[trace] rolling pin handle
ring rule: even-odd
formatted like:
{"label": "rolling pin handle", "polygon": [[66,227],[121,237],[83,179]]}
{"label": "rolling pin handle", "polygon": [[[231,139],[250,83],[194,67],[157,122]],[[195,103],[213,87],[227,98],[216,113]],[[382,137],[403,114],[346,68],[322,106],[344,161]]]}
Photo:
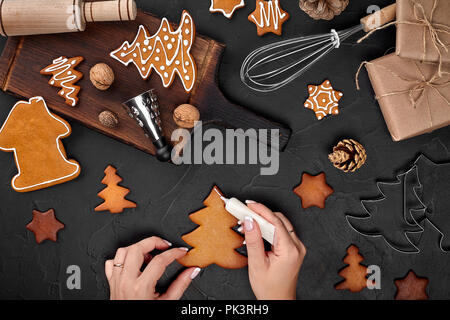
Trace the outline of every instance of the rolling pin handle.
{"label": "rolling pin handle", "polygon": [[118,21],[128,21],[135,20],[137,15],[137,6],[134,0],[111,0],[108,1],[84,2],[83,7],[83,15],[86,22]]}

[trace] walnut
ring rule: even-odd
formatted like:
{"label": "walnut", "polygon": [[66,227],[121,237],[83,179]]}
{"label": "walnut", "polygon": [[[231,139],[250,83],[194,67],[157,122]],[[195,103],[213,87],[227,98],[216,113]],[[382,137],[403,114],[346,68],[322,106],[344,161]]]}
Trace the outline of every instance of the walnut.
{"label": "walnut", "polygon": [[182,104],[174,110],[173,117],[173,118],[175,122],[179,127],[186,128],[193,128],[195,123],[195,122],[200,120],[200,114],[197,108],[191,105],[187,104]]}
{"label": "walnut", "polygon": [[99,63],[90,69],[90,79],[93,85],[98,89],[104,91],[108,89],[113,83],[115,78],[113,70],[106,64],[104,63]]}
{"label": "walnut", "polygon": [[105,110],[99,114],[99,120],[102,125],[109,128],[114,128],[118,126],[119,122],[118,117],[112,112],[108,110]]}

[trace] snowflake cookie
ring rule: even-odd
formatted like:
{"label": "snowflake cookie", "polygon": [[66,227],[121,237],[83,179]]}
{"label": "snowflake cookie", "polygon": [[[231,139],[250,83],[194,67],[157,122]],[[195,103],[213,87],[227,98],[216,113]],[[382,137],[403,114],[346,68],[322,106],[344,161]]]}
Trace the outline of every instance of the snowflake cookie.
{"label": "snowflake cookie", "polygon": [[304,104],[304,107],[313,110],[316,114],[317,119],[321,120],[328,115],[335,114],[335,115],[339,114],[339,109],[338,107],[340,99],[343,97],[343,93],[338,91],[334,90],[329,80],[325,80],[320,86],[310,85],[308,87],[309,97]]}

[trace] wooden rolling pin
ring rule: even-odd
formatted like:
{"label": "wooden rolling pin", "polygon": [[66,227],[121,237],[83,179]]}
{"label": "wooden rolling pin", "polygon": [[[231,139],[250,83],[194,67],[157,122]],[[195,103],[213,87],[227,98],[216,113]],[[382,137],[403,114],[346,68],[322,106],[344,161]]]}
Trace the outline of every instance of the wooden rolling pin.
{"label": "wooden rolling pin", "polygon": [[116,0],[89,2],[85,2],[82,0],[0,0],[0,34],[4,36],[47,34],[71,32],[84,31],[86,27],[86,22],[111,21],[122,21],[135,20],[137,15],[137,8],[134,0]]}

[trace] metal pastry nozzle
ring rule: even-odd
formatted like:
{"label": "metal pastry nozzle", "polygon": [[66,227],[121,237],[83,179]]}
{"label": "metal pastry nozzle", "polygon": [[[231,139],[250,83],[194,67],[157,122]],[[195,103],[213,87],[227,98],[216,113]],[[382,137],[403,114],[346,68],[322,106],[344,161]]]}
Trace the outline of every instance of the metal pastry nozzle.
{"label": "metal pastry nozzle", "polygon": [[153,143],[157,149],[156,157],[163,162],[169,161],[171,157],[171,148],[167,143],[162,133],[158,98],[153,88],[127,101],[122,104],[128,113],[144,131],[147,137],[151,138]]}

